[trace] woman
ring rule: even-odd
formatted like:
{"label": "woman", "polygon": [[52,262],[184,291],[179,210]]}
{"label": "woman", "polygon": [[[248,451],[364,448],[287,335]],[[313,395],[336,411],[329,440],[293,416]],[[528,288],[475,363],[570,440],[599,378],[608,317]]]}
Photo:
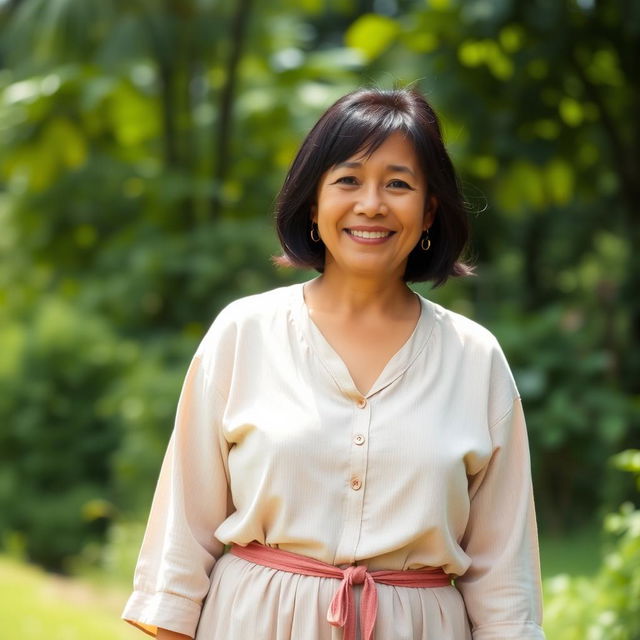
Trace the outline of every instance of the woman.
{"label": "woman", "polygon": [[135,588],[122,617],[160,638],[195,637],[199,640],[370,640],[541,640],[540,577],[526,430],[518,393],[502,352],[492,335],[475,323],[411,292],[406,281],[443,281],[471,271],[459,258],[467,239],[467,219],[453,168],[444,147],[436,115],[421,95],[412,90],[387,91],[363,90],[344,96],[325,113],[307,137],[289,171],[277,204],[277,225],[286,260],[295,265],[316,268],[322,274],[307,284],[286,287],[234,302],[221,312],[196,352],[183,387],[174,430],[160,476],[136,572]]}

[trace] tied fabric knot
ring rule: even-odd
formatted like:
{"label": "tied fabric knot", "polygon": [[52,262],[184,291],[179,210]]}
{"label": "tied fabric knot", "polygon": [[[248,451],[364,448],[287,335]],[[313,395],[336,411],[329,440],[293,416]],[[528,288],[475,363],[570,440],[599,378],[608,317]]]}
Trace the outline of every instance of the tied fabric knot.
{"label": "tied fabric knot", "polygon": [[356,625],[355,618],[355,607],[353,589],[353,585],[364,584],[360,605],[360,620],[363,640],[372,640],[378,605],[377,592],[374,579],[368,571],[366,566],[351,566],[343,570],[343,578],[339,587],[332,599],[327,614],[327,619],[330,624],[344,629],[344,640],[355,640]]}
{"label": "tied fabric knot", "polygon": [[333,578],[341,581],[331,601],[327,615],[329,624],[344,628],[343,640],[355,640],[356,623],[353,585],[363,584],[360,606],[360,620],[363,640],[372,640],[378,606],[376,583],[402,587],[427,588],[451,586],[451,578],[441,568],[429,568],[414,570],[380,570],[369,572],[367,566],[350,566],[344,569],[309,557],[258,543],[254,541],[244,546],[233,544],[230,553],[250,562],[274,569],[298,574],[323,578]]}
{"label": "tied fabric knot", "polygon": [[343,571],[345,578],[349,583],[358,585],[364,583],[368,575],[371,580],[370,575],[367,570],[367,567],[363,565],[358,565],[356,566],[350,566]]}

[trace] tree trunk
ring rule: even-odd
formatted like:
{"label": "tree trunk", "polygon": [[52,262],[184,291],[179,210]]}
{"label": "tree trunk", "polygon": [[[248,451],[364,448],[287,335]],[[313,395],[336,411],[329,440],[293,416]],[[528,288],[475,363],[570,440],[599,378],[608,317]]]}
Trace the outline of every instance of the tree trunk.
{"label": "tree trunk", "polygon": [[232,125],[233,107],[237,78],[237,70],[242,54],[252,6],[252,0],[237,0],[230,35],[230,48],[225,77],[225,83],[220,96],[215,149],[214,194],[211,205],[211,216],[213,220],[220,217],[223,206],[222,190],[228,174],[228,169],[231,163],[230,145]]}

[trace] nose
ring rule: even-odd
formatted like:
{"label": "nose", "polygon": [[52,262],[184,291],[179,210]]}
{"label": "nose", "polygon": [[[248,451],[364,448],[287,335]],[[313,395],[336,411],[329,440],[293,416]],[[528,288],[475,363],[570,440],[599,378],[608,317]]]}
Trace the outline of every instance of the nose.
{"label": "nose", "polygon": [[374,217],[378,215],[384,215],[388,212],[384,199],[376,186],[373,185],[365,189],[362,189],[359,195],[360,196],[354,208],[354,212],[357,214],[363,214],[369,217]]}

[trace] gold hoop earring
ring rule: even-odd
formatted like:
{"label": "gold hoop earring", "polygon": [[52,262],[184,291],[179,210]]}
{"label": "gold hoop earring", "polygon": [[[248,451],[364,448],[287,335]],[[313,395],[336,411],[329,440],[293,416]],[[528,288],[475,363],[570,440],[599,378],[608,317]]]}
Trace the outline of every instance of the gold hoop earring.
{"label": "gold hoop earring", "polygon": [[[430,249],[431,243],[429,236],[429,231],[427,230],[426,229],[425,233],[422,238],[420,244],[421,249],[426,252]],[[425,239],[427,243],[425,247]]]}
{"label": "gold hoop earring", "polygon": [[[320,238],[317,229],[317,225],[313,223],[310,232],[310,236],[313,242],[316,243],[320,242]],[[315,235],[314,237],[314,233],[315,231]]]}

